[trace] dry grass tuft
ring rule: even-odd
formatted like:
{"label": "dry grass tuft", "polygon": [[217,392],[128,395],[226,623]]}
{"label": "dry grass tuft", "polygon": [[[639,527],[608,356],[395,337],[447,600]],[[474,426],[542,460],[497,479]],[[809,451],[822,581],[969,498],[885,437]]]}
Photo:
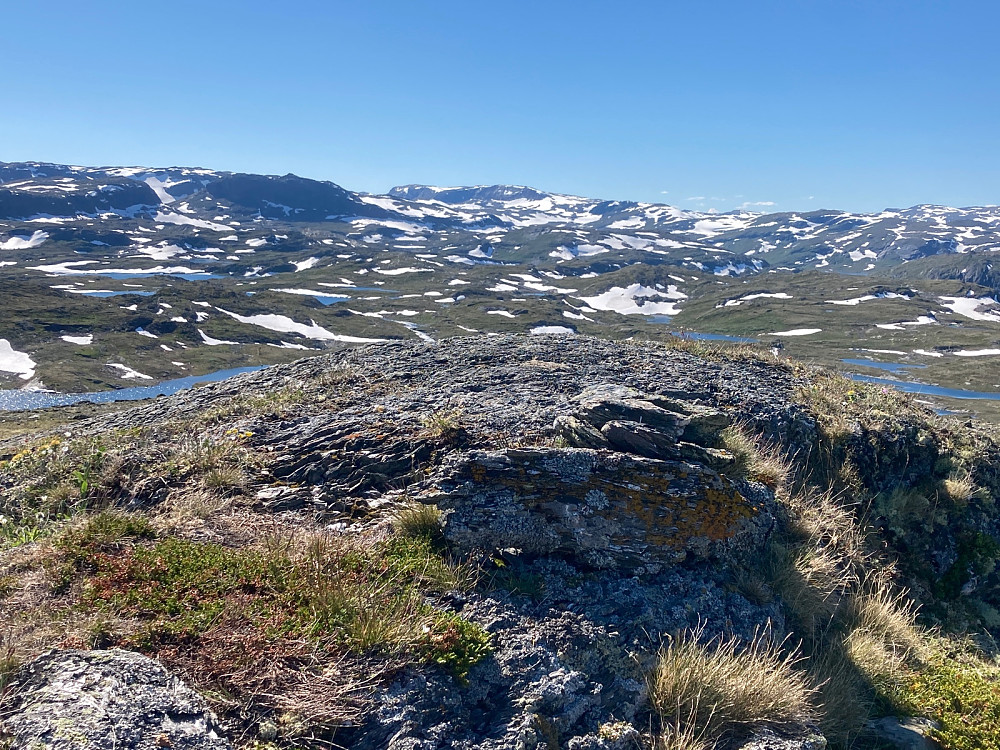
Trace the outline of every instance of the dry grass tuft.
{"label": "dry grass tuft", "polygon": [[906,596],[906,592],[894,589],[884,575],[876,575],[866,580],[851,601],[852,630],[847,642],[848,648],[858,666],[874,678],[896,671],[905,665],[924,661],[930,656],[925,637],[916,625],[917,607]]}
{"label": "dry grass tuft", "polygon": [[819,725],[825,737],[836,746],[850,748],[858,736],[864,731],[873,707],[872,692],[866,676],[858,668],[848,649],[838,642],[834,642],[822,652],[811,659],[809,672],[817,689],[817,704],[819,708]]}
{"label": "dry grass tuft", "polygon": [[204,488],[222,496],[241,494],[245,491],[247,484],[247,478],[242,468],[231,465],[221,465],[210,469],[202,477],[201,483]]}
{"label": "dry grass tuft", "polygon": [[747,423],[738,423],[727,428],[720,433],[723,446],[735,457],[736,463],[732,473],[764,484],[774,489],[784,486],[790,476],[791,470],[789,461],[781,452],[779,448],[752,434]]}
{"label": "dry grass tuft", "polygon": [[6,643],[4,637],[0,634],[0,700],[4,697],[7,687],[12,681],[16,672],[20,666],[20,659],[17,657],[14,646]]}
{"label": "dry grass tuft", "polygon": [[823,641],[826,635],[835,624],[835,620],[842,605],[856,581],[850,572],[843,566],[840,558],[827,549],[804,546],[793,551],[774,543],[771,549],[772,585],[784,603],[797,632],[811,651]]}
{"label": "dry grass tuft", "polygon": [[943,491],[951,501],[958,505],[963,506],[968,504],[976,494],[978,489],[970,474],[966,472],[964,473],[956,472],[942,482],[942,487]]}
{"label": "dry grass tuft", "polygon": [[656,668],[649,680],[650,699],[669,735],[677,737],[688,736],[696,740],[713,742],[742,733],[756,725],[790,726],[810,721],[817,715],[812,702],[815,692],[807,673],[797,668],[800,659],[793,653],[784,653],[783,644],[772,643],[768,630],[760,631],[749,644],[742,644],[735,638],[717,638],[705,643],[698,642],[702,632],[697,630],[677,636],[661,649]]}
{"label": "dry grass tuft", "polygon": [[791,526],[793,531],[810,546],[828,549],[842,558],[843,564],[851,566],[855,575],[859,576],[875,562],[872,555],[865,526],[856,516],[857,506],[844,503],[842,498],[830,491],[823,492],[807,489],[789,498],[787,503],[793,515]]}
{"label": "dry grass tuft", "polygon": [[419,503],[413,503],[399,511],[393,520],[393,526],[397,533],[403,536],[415,538],[424,538],[434,541],[440,540],[442,529],[442,513],[436,506]]}
{"label": "dry grass tuft", "polygon": [[465,428],[463,424],[463,412],[459,409],[435,412],[422,418],[421,422],[428,435],[447,444],[453,444],[458,442],[465,436]]}
{"label": "dry grass tuft", "polygon": [[691,711],[685,716],[679,705],[674,715],[661,726],[659,734],[653,740],[652,746],[653,750],[715,750],[717,743],[706,738],[704,728],[699,729],[697,719],[696,712]]}

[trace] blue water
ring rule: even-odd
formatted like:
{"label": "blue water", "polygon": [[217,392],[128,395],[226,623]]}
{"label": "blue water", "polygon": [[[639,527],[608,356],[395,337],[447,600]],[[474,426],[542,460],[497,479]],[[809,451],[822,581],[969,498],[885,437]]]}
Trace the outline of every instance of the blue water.
{"label": "blue water", "polygon": [[887,362],[880,362],[869,359],[841,359],[842,362],[847,364],[872,368],[887,371],[895,375],[908,369],[922,369],[928,366],[924,364],[910,364]]}
{"label": "blue water", "polygon": [[129,295],[148,296],[155,294],[155,291],[132,290],[127,291],[104,291],[82,292],[84,296],[105,298],[109,297]]}
{"label": "blue water", "polygon": [[140,386],[90,393],[52,393],[15,390],[0,390],[0,411],[16,411],[70,405],[83,402],[102,403],[143,400],[163,395],[170,395],[191,387],[198,383],[220,381],[242,373],[258,371],[265,368],[259,366],[227,369],[204,375],[187,377],[166,381],[150,386]]}
{"label": "blue water", "polygon": [[977,392],[965,390],[947,388],[926,384],[848,373],[849,377],[855,381],[891,386],[903,392],[925,395],[934,395],[959,399],[996,400],[1000,400],[1000,392]]}
{"label": "blue water", "polygon": [[[716,341],[720,341],[740,343],[759,343],[758,339],[747,337],[732,336],[720,334],[706,333],[702,333],[690,331],[670,331],[671,335],[690,340]],[[660,324],[668,324],[672,323],[673,315],[658,314],[645,317],[648,322]]]}

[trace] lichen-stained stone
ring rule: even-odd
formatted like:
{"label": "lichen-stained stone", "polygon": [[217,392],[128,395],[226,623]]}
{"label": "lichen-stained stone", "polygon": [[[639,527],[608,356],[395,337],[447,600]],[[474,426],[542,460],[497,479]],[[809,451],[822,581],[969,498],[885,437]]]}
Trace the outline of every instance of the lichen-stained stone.
{"label": "lichen-stained stone", "polygon": [[740,558],[747,551],[758,549],[775,525],[773,495],[761,485],[733,481],[704,466],[681,461],[666,461],[619,453],[582,449],[528,448],[454,454],[417,493],[418,499],[446,510],[445,538],[458,551],[515,549],[532,556],[562,556],[597,567],[653,571],[690,557]]}
{"label": "lichen-stained stone", "polygon": [[611,446],[601,431],[589,424],[575,417],[567,415],[563,415],[556,417],[552,428],[558,436],[563,439],[568,446],[582,448],[603,449],[610,449]]}
{"label": "lichen-stained stone", "polygon": [[12,750],[148,750],[231,750],[230,742],[219,735],[216,721],[203,698],[167,672],[158,662],[136,653],[121,650],[93,651],[66,650],[48,652],[20,669],[0,711],[0,746]]}

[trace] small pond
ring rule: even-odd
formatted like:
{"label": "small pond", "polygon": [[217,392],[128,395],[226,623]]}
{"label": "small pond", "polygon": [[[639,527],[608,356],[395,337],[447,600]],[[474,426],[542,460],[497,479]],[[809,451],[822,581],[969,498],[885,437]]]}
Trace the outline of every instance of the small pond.
{"label": "small pond", "polygon": [[928,384],[904,381],[849,373],[849,377],[854,381],[885,385],[890,386],[904,392],[925,395],[932,395],[960,399],[993,400],[1000,400],[1000,392],[978,392],[966,390],[940,387]]}
{"label": "small pond", "polygon": [[127,291],[88,291],[80,293],[84,296],[104,298],[119,296],[133,295],[142,296],[152,296],[156,292],[148,290],[129,290]]}

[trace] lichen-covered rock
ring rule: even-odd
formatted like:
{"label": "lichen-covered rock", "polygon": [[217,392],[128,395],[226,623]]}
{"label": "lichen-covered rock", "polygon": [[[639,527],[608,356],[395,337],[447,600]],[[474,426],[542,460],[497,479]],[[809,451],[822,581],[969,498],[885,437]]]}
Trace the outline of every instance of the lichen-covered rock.
{"label": "lichen-covered rock", "polygon": [[654,569],[679,562],[690,555],[699,558],[738,556],[742,550],[758,549],[775,524],[772,495],[762,487],[732,481],[705,466],[679,461],[664,461],[626,454],[582,449],[531,448],[453,454],[416,497],[448,511],[444,535],[453,548],[464,551],[512,548],[530,556],[560,555],[600,568]]}
{"label": "lichen-covered rock", "polygon": [[588,423],[576,417],[568,415],[560,415],[554,420],[553,427],[556,434],[570,447],[598,449],[610,449],[611,445],[601,431]]}
{"label": "lichen-covered rock", "polygon": [[825,737],[814,730],[805,728],[798,732],[787,732],[780,734],[768,728],[758,730],[752,737],[736,746],[732,750],[826,750],[828,743]]}
{"label": "lichen-covered rock", "polygon": [[0,738],[6,738],[11,750],[163,750],[228,750],[232,745],[220,735],[216,720],[202,697],[167,672],[158,662],[136,653],[121,650],[95,651],[51,651],[21,668],[1,709]]}

